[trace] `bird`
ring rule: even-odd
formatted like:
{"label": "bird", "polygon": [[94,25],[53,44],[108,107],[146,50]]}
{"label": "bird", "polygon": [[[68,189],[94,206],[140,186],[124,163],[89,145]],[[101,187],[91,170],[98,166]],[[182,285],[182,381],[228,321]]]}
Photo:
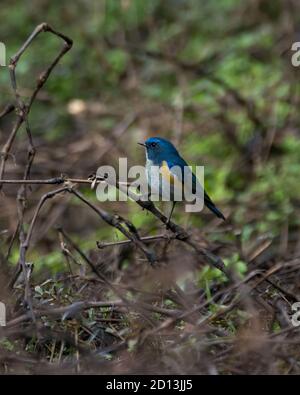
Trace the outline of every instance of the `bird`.
{"label": "bird", "polygon": [[[150,194],[157,195],[163,198],[165,190],[169,191],[168,197],[172,203],[172,208],[168,218],[167,225],[170,221],[175,207],[176,202],[183,199],[176,199],[175,189],[179,187],[182,191],[186,189],[184,183],[185,179],[182,175],[185,170],[192,183],[192,193],[198,195],[199,191],[201,191],[201,195],[207,208],[213,212],[218,218],[225,220],[224,215],[216,206],[201,185],[199,181],[186,162],[180,155],[178,151],[170,141],[161,137],[150,137],[143,143],[137,143],[144,147],[146,152],[146,172],[147,182],[150,189]],[[156,173],[152,170],[154,166],[159,170],[160,175],[155,175]],[[169,190],[164,188],[169,186]]]}

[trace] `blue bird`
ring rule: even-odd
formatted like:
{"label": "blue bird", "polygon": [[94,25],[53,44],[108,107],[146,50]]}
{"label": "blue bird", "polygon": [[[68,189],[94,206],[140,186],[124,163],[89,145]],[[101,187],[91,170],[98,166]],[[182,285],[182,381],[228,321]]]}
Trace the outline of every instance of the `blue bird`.
{"label": "blue bird", "polygon": [[[182,189],[181,197],[186,189],[184,182],[186,178],[183,177],[184,171],[187,172],[187,179],[191,180],[191,189],[193,194],[197,196],[201,191],[201,196],[204,200],[204,204],[219,218],[225,220],[225,218],[221,211],[217,208],[208,195],[203,189],[200,183],[188,166],[187,162],[181,157],[177,150],[171,142],[161,137],[151,137],[143,143],[138,143],[146,148],[146,169],[147,181],[150,188],[150,193],[164,198],[164,191],[169,191],[168,196],[169,200],[173,203],[170,215],[169,214],[168,222],[170,221],[176,202],[183,199],[176,199],[176,190]],[[156,167],[159,171],[155,173],[152,167]]]}

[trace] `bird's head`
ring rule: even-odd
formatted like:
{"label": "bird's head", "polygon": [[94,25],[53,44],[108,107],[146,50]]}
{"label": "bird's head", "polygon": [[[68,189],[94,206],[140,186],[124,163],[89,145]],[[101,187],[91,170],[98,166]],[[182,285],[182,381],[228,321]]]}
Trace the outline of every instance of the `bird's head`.
{"label": "bird's head", "polygon": [[167,159],[169,156],[178,155],[178,152],[171,142],[163,138],[159,137],[151,137],[144,142],[146,143],[138,143],[146,148],[147,154],[148,159],[157,163]]}

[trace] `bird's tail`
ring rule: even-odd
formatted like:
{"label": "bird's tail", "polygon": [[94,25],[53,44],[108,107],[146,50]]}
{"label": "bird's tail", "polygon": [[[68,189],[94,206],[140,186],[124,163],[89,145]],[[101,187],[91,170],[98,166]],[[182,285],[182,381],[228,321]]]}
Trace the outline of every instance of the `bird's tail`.
{"label": "bird's tail", "polygon": [[217,217],[222,219],[225,220],[225,218],[221,211],[217,208],[208,195],[205,192],[204,197],[204,202],[205,204]]}

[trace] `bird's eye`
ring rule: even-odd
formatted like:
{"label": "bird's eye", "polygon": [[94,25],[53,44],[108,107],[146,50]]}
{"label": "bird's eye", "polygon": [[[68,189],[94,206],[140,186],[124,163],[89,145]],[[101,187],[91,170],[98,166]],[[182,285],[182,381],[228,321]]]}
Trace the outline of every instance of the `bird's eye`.
{"label": "bird's eye", "polygon": [[157,145],[157,143],[156,142],[152,142],[151,145],[152,147],[156,147]]}

